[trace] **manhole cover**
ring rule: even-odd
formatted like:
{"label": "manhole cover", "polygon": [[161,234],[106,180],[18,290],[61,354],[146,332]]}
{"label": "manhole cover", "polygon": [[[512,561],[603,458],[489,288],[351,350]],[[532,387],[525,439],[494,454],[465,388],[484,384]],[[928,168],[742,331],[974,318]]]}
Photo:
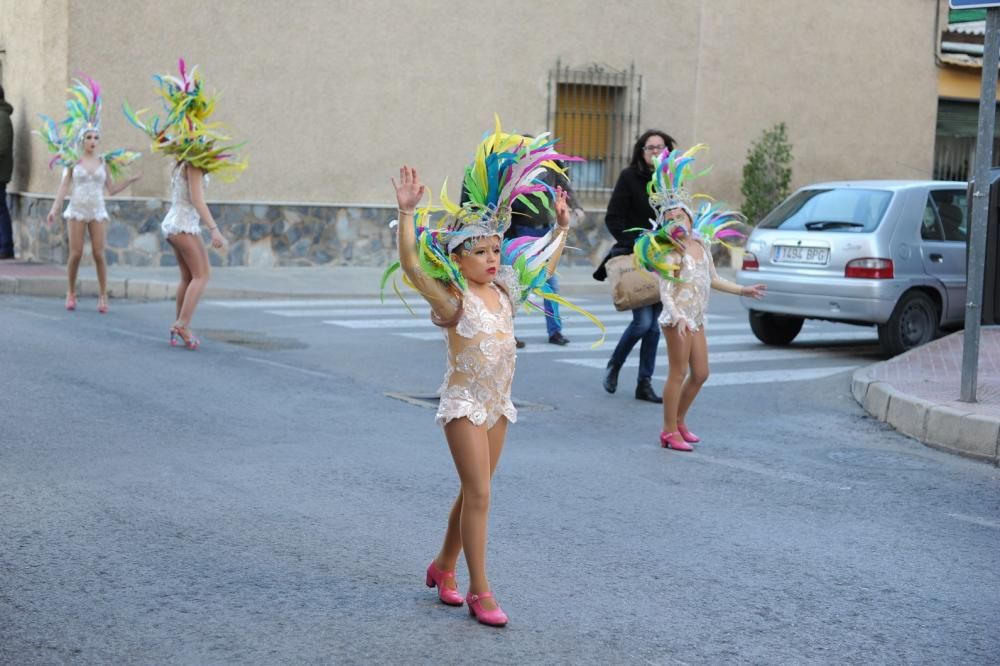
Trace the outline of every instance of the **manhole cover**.
{"label": "manhole cover", "polygon": [[[417,406],[430,409],[437,409],[439,401],[439,396],[435,394],[387,392],[385,396],[395,399]],[[555,406],[538,403],[523,401],[514,398],[512,401],[515,407],[520,411],[551,411],[555,410]]]}
{"label": "manhole cover", "polygon": [[927,462],[917,457],[898,453],[857,449],[848,449],[829,452],[828,457],[835,462],[861,467],[916,470],[927,469],[929,466]]}
{"label": "manhole cover", "polygon": [[308,346],[295,338],[278,338],[270,337],[265,334],[247,331],[216,329],[200,329],[197,333],[202,337],[215,341],[242,346],[259,351],[275,351],[295,349],[303,349]]}

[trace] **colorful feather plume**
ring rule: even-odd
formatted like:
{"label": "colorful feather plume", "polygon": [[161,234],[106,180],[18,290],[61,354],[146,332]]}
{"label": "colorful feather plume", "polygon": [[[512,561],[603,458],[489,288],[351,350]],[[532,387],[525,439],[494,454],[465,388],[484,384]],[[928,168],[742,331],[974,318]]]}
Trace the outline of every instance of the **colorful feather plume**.
{"label": "colorful feather plume", "polygon": [[128,120],[152,139],[152,150],[190,164],[208,173],[216,174],[224,180],[230,181],[247,167],[247,161],[236,157],[234,152],[244,144],[231,144],[232,139],[220,130],[221,124],[208,121],[214,112],[218,94],[208,95],[197,66],[188,70],[182,57],[179,61],[179,77],[164,75],[154,76],[166,113],[164,119],[154,115],[148,122],[141,119],[146,110],[134,111],[126,101],[123,105],[123,111]]}
{"label": "colorful feather plume", "polygon": [[705,202],[700,207],[694,219],[692,227],[694,232],[707,244],[720,244],[731,249],[743,246],[748,238],[748,226],[745,218],[739,211],[726,210],[723,204],[717,203]]}
{"label": "colorful feather plume", "polygon": [[[501,236],[510,224],[512,203],[517,200],[536,213],[540,207],[550,210],[555,191],[542,178],[547,168],[565,174],[558,162],[582,161],[581,158],[560,153],[555,148],[557,141],[546,134],[533,138],[503,132],[497,116],[494,132],[486,134],[476,149],[473,161],[465,170],[463,184],[468,200],[460,206],[448,197],[446,181],[440,192],[440,205],[428,205],[417,209],[414,219],[418,256],[422,271],[430,277],[452,285],[463,291],[467,288],[467,282],[451,255],[465,242],[488,236]],[[545,291],[549,263],[563,245],[553,231],[539,238],[522,237],[502,242],[501,263],[512,267],[518,279],[518,293],[509,294],[517,304],[531,305],[528,300],[531,295],[556,302],[587,317],[601,329],[603,335],[597,344],[603,342],[604,327],[597,318],[557,295]],[[383,295],[392,277],[401,267],[396,261],[382,275],[380,290]],[[403,298],[393,280],[394,291]]]}
{"label": "colorful feather plume", "polygon": [[682,208],[693,218],[693,200],[705,196],[689,192],[688,186],[693,180],[708,173],[710,168],[694,174],[692,168],[695,153],[708,147],[704,144],[698,144],[683,152],[679,149],[654,157],[654,168],[652,177],[647,186],[650,206],[657,212],[657,223],[662,225],[665,212],[677,208]]}
{"label": "colorful feather plume", "polygon": [[100,85],[91,77],[81,74],[67,90],[70,96],[66,103],[67,117],[59,123],[45,115],[41,115],[43,122],[41,130],[35,131],[44,141],[47,149],[52,156],[49,162],[50,169],[57,164],[64,167],[71,168],[79,161],[83,136],[89,131],[100,133],[100,113],[102,101]]}
{"label": "colorful feather plume", "polygon": [[[80,160],[83,136],[92,131],[100,134],[101,128],[100,115],[102,104],[101,88],[98,82],[91,77],[81,74],[67,91],[71,95],[66,103],[67,117],[58,123],[48,116],[42,115],[43,125],[41,130],[34,132],[42,138],[52,156],[49,162],[50,169],[57,164],[70,169]],[[138,152],[122,149],[104,152],[99,156],[108,167],[112,178],[117,180],[123,173],[123,169],[141,156]]]}

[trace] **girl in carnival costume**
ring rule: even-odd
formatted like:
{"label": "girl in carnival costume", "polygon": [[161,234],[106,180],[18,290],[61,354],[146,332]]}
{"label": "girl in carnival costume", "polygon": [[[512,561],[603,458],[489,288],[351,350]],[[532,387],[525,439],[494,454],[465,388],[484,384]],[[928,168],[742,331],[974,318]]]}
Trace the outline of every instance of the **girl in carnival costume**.
{"label": "girl in carnival costume", "polygon": [[222,145],[232,140],[218,130],[219,124],[207,122],[215,108],[217,93],[209,96],[196,66],[189,71],[184,60],[179,59],[179,77],[164,75],[154,76],[167,113],[163,121],[155,116],[149,123],[141,120],[144,110],[134,112],[126,102],[124,111],[128,120],[152,139],[151,149],[174,158],[171,182],[171,205],[161,225],[161,230],[175,252],[180,275],[176,299],[176,319],[170,329],[170,343],[175,346],[181,341],[188,349],[196,350],[201,343],[189,330],[193,315],[210,275],[209,257],[201,238],[201,222],[205,223],[211,234],[212,247],[223,248],[224,239],[204,199],[204,190],[208,181],[208,174],[216,174],[228,182],[246,168],[246,160],[237,160],[232,151],[240,145]]}
{"label": "girl in carnival costume", "polygon": [[647,188],[651,205],[657,213],[654,229],[644,233],[635,241],[634,254],[638,265],[659,275],[662,312],[659,319],[666,341],[669,369],[663,392],[663,429],[660,435],[661,447],[690,452],[700,439],[687,428],[685,420],[688,411],[709,374],[705,321],[710,288],[733,294],[759,299],[765,294],[766,285],[741,286],[717,276],[709,245],[719,243],[729,247],[746,239],[742,215],[706,201],[694,213],[692,199],[703,195],[692,196],[686,189],[691,180],[707,172],[691,173],[695,153],[705,147],[701,143],[685,152],[676,150],[656,159],[653,176]]}
{"label": "girl in carnival costume", "polygon": [[[460,207],[450,201],[444,188],[441,193],[442,207],[417,208],[425,191],[414,168],[402,166],[395,187],[399,213],[398,240],[400,260],[385,272],[382,287],[394,271],[401,267],[405,281],[425,298],[432,308],[432,321],[444,329],[448,359],[436,420],[442,427],[462,485],[450,512],[443,546],[426,571],[426,585],[437,588],[441,602],[459,607],[464,600],[458,591],[454,573],[459,555],[464,550],[470,578],[468,595],[469,613],[483,624],[502,627],[509,621],[493,597],[487,577],[485,560],[491,479],[502,450],[508,424],[516,421],[517,412],[510,398],[515,362],[514,314],[531,292],[582,312],[562,298],[539,290],[558,265],[570,220],[566,193],[559,188],[552,192],[540,179],[544,168],[559,169],[554,160],[580,161],[556,152],[553,141],[543,135],[533,139],[502,133],[497,119],[496,130],[479,144],[474,161],[465,171],[464,185],[470,199]],[[548,198],[553,198],[557,226],[541,238],[524,237],[503,243],[503,233],[510,223],[511,205],[516,198],[530,206],[549,205]]]}
{"label": "girl in carnival costume", "polygon": [[136,176],[121,179],[125,167],[139,157],[138,153],[122,149],[103,153],[96,152],[100,139],[101,88],[94,79],[82,74],[67,91],[72,95],[67,102],[68,117],[59,123],[43,115],[44,127],[35,134],[41,136],[52,156],[48,166],[62,165],[63,176],[52,206],[47,216],[48,225],[54,225],[66,195],[70,193],[70,202],[62,215],[66,219],[70,251],[68,261],[68,288],[65,305],[67,310],[75,310],[77,305],[76,287],[78,271],[82,257],[85,233],[89,233],[99,288],[97,312],[104,314],[108,312],[107,287],[107,266],[104,252],[106,236],[105,222],[109,220],[103,193],[114,196],[142,177]]}

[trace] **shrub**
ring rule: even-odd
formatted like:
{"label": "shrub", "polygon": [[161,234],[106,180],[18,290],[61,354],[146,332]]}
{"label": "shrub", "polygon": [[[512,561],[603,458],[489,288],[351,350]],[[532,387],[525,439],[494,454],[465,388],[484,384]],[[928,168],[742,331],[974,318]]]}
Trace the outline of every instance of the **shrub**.
{"label": "shrub", "polygon": [[792,174],[792,146],[788,141],[785,122],[781,122],[763,132],[760,138],[752,144],[747,153],[747,160],[743,168],[743,175],[741,190],[744,200],[741,210],[751,224],[755,225],[785,198],[788,196]]}

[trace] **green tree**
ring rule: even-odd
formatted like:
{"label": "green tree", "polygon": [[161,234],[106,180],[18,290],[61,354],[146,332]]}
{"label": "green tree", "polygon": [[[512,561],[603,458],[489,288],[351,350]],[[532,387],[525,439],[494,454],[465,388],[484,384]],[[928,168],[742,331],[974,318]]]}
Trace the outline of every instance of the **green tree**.
{"label": "green tree", "polygon": [[755,225],[785,198],[788,197],[792,175],[792,146],[788,141],[785,122],[781,122],[763,132],[760,138],[752,144],[747,153],[747,160],[743,168],[743,175],[741,190],[744,200],[741,210],[751,224]]}

